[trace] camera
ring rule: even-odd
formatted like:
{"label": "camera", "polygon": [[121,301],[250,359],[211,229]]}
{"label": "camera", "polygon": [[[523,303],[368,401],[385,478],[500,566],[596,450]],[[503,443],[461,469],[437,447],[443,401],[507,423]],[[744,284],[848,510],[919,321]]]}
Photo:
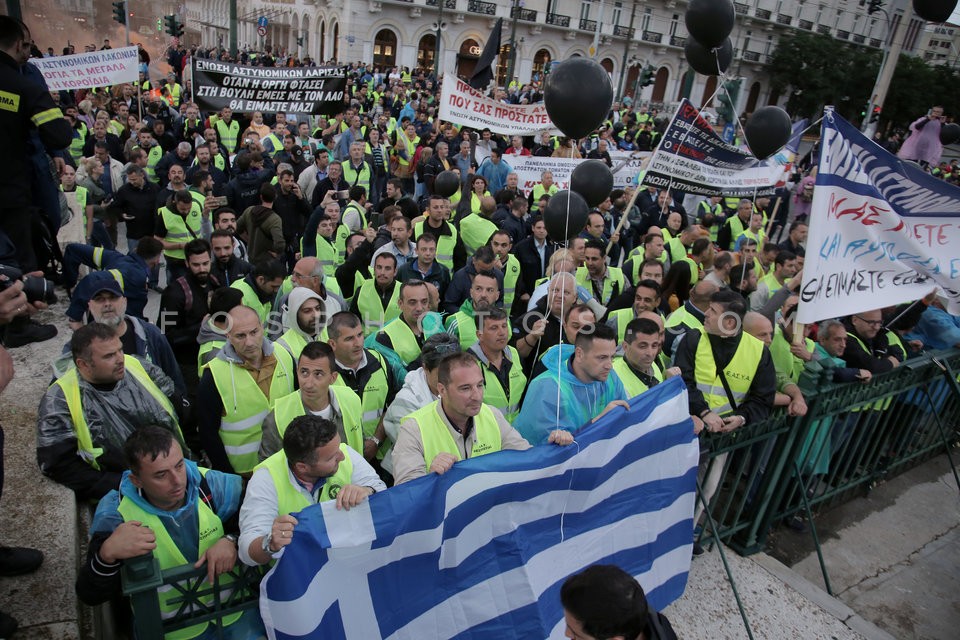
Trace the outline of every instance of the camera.
{"label": "camera", "polygon": [[7,265],[0,265],[0,276],[6,276],[6,280],[0,279],[0,291],[4,290],[17,280],[21,280],[23,284],[23,291],[29,303],[42,302],[50,304],[57,302],[54,287],[54,283],[40,276],[28,275],[24,276],[21,270]]}

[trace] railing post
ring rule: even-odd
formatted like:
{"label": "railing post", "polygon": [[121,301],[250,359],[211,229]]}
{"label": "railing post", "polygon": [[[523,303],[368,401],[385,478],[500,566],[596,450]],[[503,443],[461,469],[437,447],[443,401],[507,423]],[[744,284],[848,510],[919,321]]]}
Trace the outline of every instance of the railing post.
{"label": "railing post", "polygon": [[158,562],[151,552],[144,555],[124,561],[121,572],[124,593],[130,597],[136,637],[140,640],[163,640],[164,636],[158,593],[158,589],[162,584],[162,573]]}

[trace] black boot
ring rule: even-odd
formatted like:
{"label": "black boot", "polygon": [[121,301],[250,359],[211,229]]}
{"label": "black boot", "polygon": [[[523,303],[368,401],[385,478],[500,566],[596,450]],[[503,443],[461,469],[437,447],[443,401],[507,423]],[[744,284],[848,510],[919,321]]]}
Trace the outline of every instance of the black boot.
{"label": "black boot", "polygon": [[58,332],[56,326],[49,324],[44,325],[36,322],[28,318],[20,316],[14,319],[6,328],[4,339],[4,346],[8,348],[17,348],[35,342],[41,342],[54,338]]}
{"label": "black boot", "polygon": [[43,561],[44,557],[41,551],[29,548],[11,547],[0,547],[0,576],[13,576],[20,575],[32,572],[39,568]]}

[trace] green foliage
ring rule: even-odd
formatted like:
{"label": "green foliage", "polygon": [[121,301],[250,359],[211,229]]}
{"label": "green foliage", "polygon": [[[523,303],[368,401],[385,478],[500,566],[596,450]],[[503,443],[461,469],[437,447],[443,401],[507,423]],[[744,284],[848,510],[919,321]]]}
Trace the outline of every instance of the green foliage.
{"label": "green foliage", "polygon": [[[837,40],[827,36],[799,31],[786,36],[780,40],[770,62],[770,76],[773,89],[789,96],[786,107],[792,117],[820,117],[824,105],[834,105],[838,114],[857,124],[870,99],[882,57],[881,51]],[[960,103],[960,72],[945,66],[932,66],[916,56],[900,55],[883,107],[880,124],[881,129],[891,123],[904,128],[934,105],[944,105],[947,115],[960,116],[950,109]]]}
{"label": "green foliage", "polygon": [[848,120],[858,121],[874,84],[879,67],[881,56],[880,52],[822,35],[798,31],[780,39],[770,63],[772,87],[789,96],[786,107],[792,117],[819,117],[825,105],[833,105],[838,113]]}

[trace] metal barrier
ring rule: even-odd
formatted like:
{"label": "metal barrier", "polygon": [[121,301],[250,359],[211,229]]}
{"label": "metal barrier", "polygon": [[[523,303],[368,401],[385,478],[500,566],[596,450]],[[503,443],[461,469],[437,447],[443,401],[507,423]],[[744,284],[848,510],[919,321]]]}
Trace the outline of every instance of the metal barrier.
{"label": "metal barrier", "polygon": [[[726,434],[703,434],[698,513],[706,509],[708,522],[699,538],[701,544],[725,543],[744,556],[764,550],[769,531],[782,520],[805,513],[820,554],[813,513],[853,498],[886,477],[896,475],[949,449],[960,440],[960,390],[956,372],[960,370],[960,349],[909,360],[889,373],[875,376],[869,384],[833,384],[831,369],[815,364],[807,367],[800,381],[809,408],[805,417],[791,418],[780,410],[763,421]],[[123,563],[123,593],[131,598],[136,635],[139,640],[161,640],[166,633],[204,622],[213,623],[222,639],[221,617],[258,606],[258,585],[266,569],[238,565],[230,574],[229,590],[217,581],[213,586],[205,582],[206,570],[187,565],[162,571],[151,554]],[[178,593],[178,612],[163,619],[157,589],[170,584]],[[830,589],[826,568],[822,566],[828,593]]]}
{"label": "metal barrier", "polygon": [[[960,350],[951,350],[910,359],[889,373],[876,376],[868,383],[833,384],[833,369],[818,360],[806,368],[800,382],[809,409],[804,417],[789,418],[780,410],[761,422],[727,434],[704,434],[700,442],[704,452],[701,466],[702,496],[716,527],[704,527],[700,544],[726,543],[744,556],[763,550],[771,528],[787,519],[805,514],[819,553],[813,512],[845,502],[870,490],[877,482],[901,473],[949,449],[960,440],[960,390],[955,373],[960,369]],[[960,478],[951,458],[955,478],[960,490]],[[828,591],[830,582],[824,570]]]}
{"label": "metal barrier", "polygon": [[[239,563],[229,572],[218,577],[213,584],[207,583],[207,567],[196,569],[190,564],[161,571],[158,561],[151,553],[124,562],[122,570],[123,594],[129,597],[133,611],[134,636],[139,640],[164,640],[165,634],[202,623],[211,623],[216,630],[216,637],[223,640],[223,627],[219,625],[222,617],[256,608],[259,600],[259,584],[266,571],[264,567],[250,567]],[[168,602],[178,607],[175,613],[163,616],[158,595],[161,590],[176,592],[176,599]]]}

